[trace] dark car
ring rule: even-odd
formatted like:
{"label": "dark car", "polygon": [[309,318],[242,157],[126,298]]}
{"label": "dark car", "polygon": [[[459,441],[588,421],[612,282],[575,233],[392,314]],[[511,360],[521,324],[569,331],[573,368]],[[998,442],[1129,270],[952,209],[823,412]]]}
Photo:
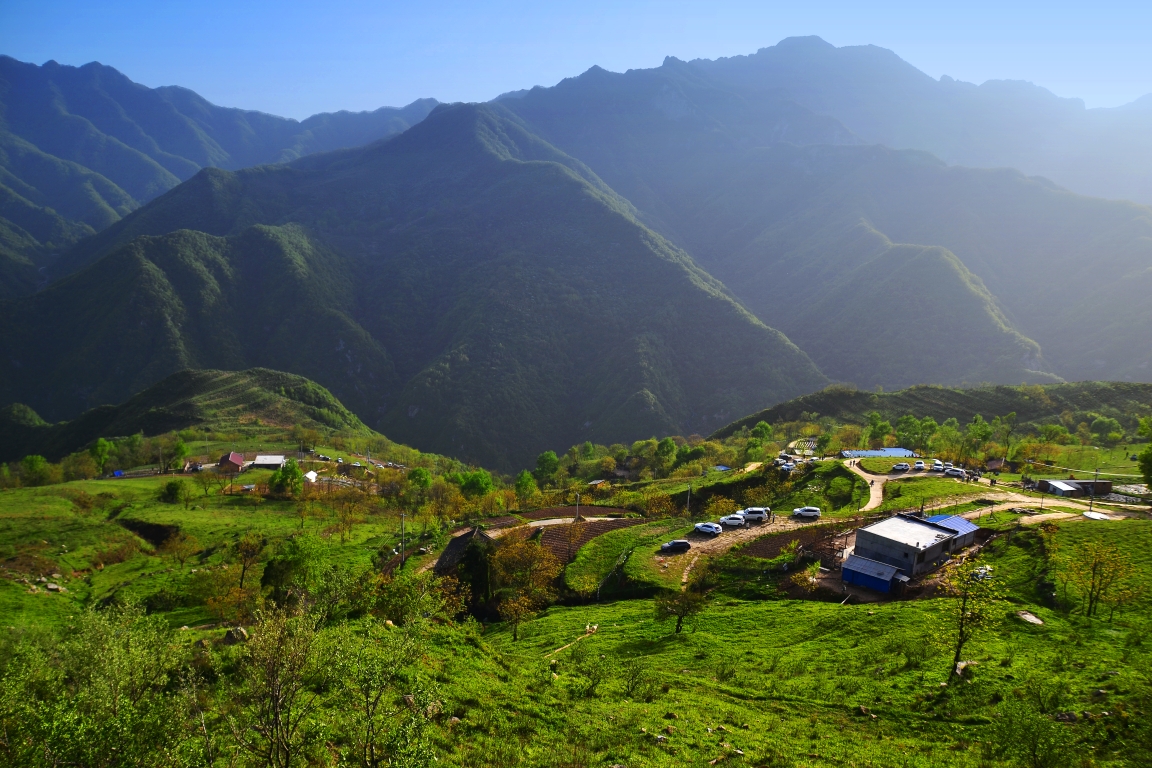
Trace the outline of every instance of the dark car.
{"label": "dark car", "polygon": [[691,547],[690,541],[684,540],[674,540],[662,544],[660,548],[661,552],[669,553],[682,552],[688,551]]}

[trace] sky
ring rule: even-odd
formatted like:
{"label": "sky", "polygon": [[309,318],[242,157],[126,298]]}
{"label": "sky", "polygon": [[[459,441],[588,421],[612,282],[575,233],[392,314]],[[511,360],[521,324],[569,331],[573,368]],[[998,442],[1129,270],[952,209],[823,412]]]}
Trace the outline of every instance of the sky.
{"label": "sky", "polygon": [[429,95],[442,101],[485,101],[509,90],[552,84],[597,65],[613,71],[659,66],[666,54],[686,60],[746,54],[794,35],[818,35],[836,46],[872,44],[890,49],[926,73],[978,83],[991,79],[1028,80],[1063,96],[1082,98],[1089,108],[1119,106],[1152,91],[1152,3],[1146,2],[925,2],[753,2],[749,0],[593,0],[541,2],[409,0],[405,2],[349,0],[229,0],[0,0],[0,53],[39,64],[51,59],[74,66],[97,60],[148,86],[183,85],[217,104],[300,118],[317,112],[399,106]]}

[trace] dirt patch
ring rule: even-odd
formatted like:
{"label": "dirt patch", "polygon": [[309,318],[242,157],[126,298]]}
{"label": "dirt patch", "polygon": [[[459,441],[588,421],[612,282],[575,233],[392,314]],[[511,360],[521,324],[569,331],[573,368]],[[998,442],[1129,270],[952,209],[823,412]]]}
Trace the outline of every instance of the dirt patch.
{"label": "dirt patch", "polygon": [[640,524],[646,522],[643,518],[629,518],[625,519],[598,520],[580,523],[574,532],[571,524],[548,526],[541,531],[540,543],[562,562],[568,562],[574,557],[581,547],[593,539],[607,532]]}
{"label": "dirt patch", "polygon": [[160,546],[172,536],[179,532],[179,527],[175,525],[168,525],[129,518],[116,518],[115,523],[130,531],[146,541],[154,547]]}
{"label": "dirt patch", "polygon": [[[554,518],[571,518],[575,516],[577,508],[573,506],[558,506],[539,509],[528,512],[516,512],[518,516],[527,520],[540,520]],[[632,510],[621,508],[596,506],[592,505],[580,505],[579,510],[582,517],[611,517],[635,514]]]}

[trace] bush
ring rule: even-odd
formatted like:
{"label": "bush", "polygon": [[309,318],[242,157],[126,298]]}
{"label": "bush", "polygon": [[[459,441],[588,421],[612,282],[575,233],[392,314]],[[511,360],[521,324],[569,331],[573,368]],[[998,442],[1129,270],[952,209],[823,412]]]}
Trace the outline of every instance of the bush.
{"label": "bush", "polygon": [[185,481],[180,479],[174,479],[167,482],[161,490],[159,497],[160,501],[166,503],[178,503],[182,500],[186,486]]}

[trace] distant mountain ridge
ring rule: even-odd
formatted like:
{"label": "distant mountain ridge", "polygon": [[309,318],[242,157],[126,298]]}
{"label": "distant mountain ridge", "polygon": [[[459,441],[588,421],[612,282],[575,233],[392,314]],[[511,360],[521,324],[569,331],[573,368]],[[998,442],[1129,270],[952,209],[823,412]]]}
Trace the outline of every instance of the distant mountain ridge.
{"label": "distant mountain ridge", "polygon": [[[93,62],[80,67],[62,66],[51,60],[40,67],[0,55],[0,298],[5,287],[4,270],[16,270],[29,280],[26,262],[41,263],[59,248],[105,228],[133,210],[209,166],[232,169],[292,160],[310,153],[361,145],[402,131],[424,118],[437,102],[424,98],[402,108],[385,107],[373,112],[319,114],[302,121],[246,110],[218,107],[188,89],[174,86],[151,89],[133,82],[113,68]],[[23,292],[23,285],[7,283],[7,293]]]}

